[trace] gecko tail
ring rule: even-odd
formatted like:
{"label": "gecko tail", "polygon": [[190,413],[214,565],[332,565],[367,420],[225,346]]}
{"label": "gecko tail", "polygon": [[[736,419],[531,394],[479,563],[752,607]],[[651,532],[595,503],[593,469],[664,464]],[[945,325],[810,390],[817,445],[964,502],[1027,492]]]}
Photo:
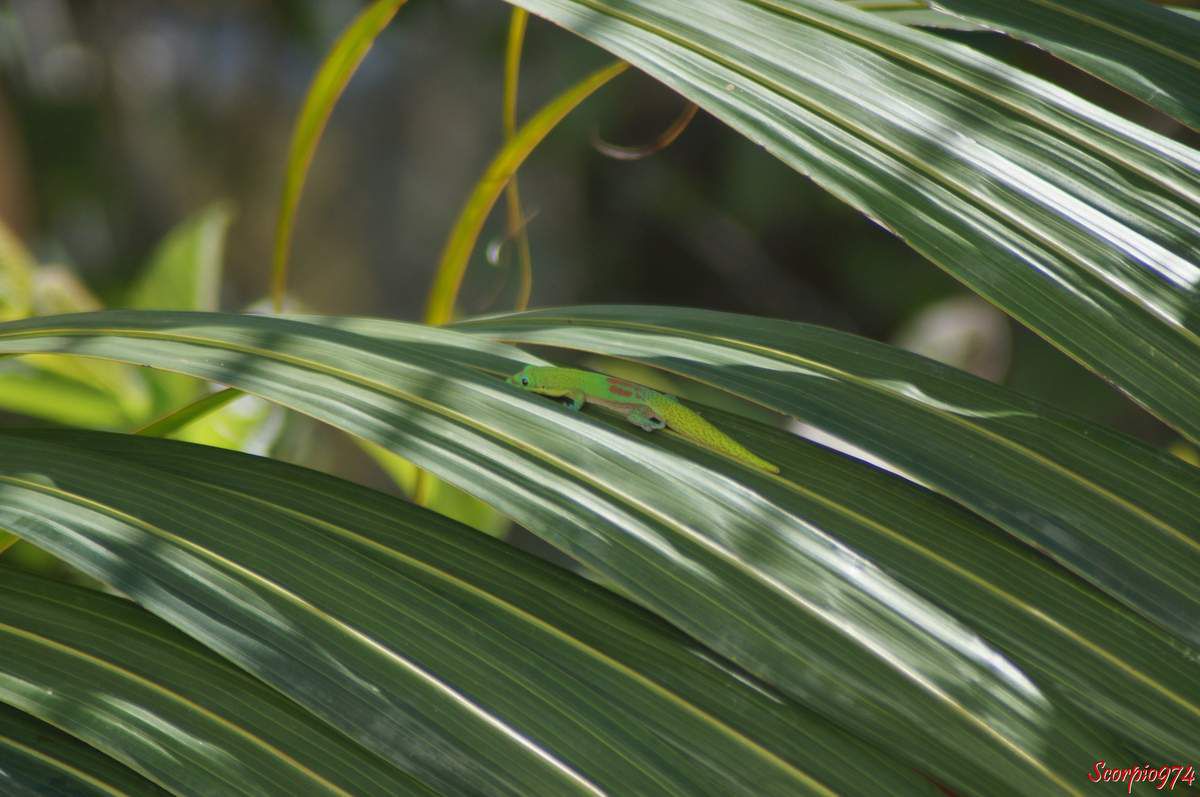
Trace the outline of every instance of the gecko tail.
{"label": "gecko tail", "polygon": [[669,401],[652,403],[651,408],[666,422],[667,426],[684,436],[711,449],[771,473],[779,473],[778,466],[756,455],[738,442],[724,433],[693,410],[672,399]]}

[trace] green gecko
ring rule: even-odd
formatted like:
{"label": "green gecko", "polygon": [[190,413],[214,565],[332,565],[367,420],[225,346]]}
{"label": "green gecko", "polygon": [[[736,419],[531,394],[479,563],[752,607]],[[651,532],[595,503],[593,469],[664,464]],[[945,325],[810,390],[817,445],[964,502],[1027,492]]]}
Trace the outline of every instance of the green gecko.
{"label": "green gecko", "polygon": [[667,427],[695,442],[740,461],[773,473],[780,472],[777,466],[759,457],[706,421],[697,413],[680,403],[677,398],[624,380],[598,373],[559,367],[528,366],[507,379],[508,383],[524,390],[556,398],[563,397],[570,399],[569,408],[578,412],[587,401],[623,413],[630,422],[647,431],[655,431]]}

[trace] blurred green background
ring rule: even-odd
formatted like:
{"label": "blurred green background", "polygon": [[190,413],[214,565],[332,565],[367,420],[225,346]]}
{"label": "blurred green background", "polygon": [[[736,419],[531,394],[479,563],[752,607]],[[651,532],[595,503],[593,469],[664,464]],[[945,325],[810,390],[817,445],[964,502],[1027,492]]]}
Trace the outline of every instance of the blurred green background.
{"label": "blurred green background", "polygon": [[[1174,435],[1083,369],[970,294],[895,238],[703,113],[669,149],[643,160],[625,163],[601,156],[590,137],[631,145],[649,142],[681,112],[683,101],[639,73],[629,73],[584,104],[534,154],[520,174],[534,261],[533,305],[624,302],[687,305],[819,323],[910,346],[1162,446]],[[68,265],[104,301],[122,295],[168,229],[215,200],[230,199],[235,214],[226,250],[221,309],[239,310],[261,299],[267,286],[273,229],[290,128],[312,74],[337,33],[363,4],[344,0],[295,0],[281,3],[91,2],[15,0],[0,7],[0,216],[43,261]],[[500,142],[501,64],[510,7],[494,0],[413,0],[378,41],[333,114],[301,202],[292,257],[291,293],[313,311],[418,320],[445,237],[468,193]],[[521,86],[522,117],[607,59],[599,50],[535,18],[527,35]],[[984,34],[945,34],[1063,83],[1092,100],[1195,146],[1196,135],[1032,48]],[[466,313],[506,310],[516,288],[510,257],[489,265],[482,244],[468,273],[460,307]],[[499,242],[503,213],[495,213],[480,244]],[[7,414],[7,425],[28,422]]]}

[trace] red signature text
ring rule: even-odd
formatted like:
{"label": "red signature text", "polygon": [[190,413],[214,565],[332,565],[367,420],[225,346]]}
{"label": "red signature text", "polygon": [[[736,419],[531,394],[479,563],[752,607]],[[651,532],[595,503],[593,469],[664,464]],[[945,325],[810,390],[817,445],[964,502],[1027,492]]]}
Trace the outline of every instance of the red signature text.
{"label": "red signature text", "polygon": [[1180,781],[1190,787],[1194,785],[1195,773],[1192,765],[1164,765],[1156,767],[1146,764],[1139,766],[1120,768],[1109,767],[1103,759],[1095,763],[1092,771],[1087,776],[1089,781],[1096,782],[1127,783],[1127,793],[1132,794],[1133,784],[1145,782],[1152,785],[1158,790],[1173,790]]}

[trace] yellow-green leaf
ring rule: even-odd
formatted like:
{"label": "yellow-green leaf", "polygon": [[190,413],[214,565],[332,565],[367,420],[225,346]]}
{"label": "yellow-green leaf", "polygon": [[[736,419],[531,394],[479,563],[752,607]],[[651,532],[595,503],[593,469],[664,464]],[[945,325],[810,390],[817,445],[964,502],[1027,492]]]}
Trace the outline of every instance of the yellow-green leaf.
{"label": "yellow-green leaf", "polygon": [[616,62],[593,73],[551,101],[526,123],[495,157],[477,184],[462,210],[446,242],[427,305],[425,319],[429,324],[443,324],[453,319],[455,304],[465,271],[486,217],[518,168],[533,150],[565,116],[598,89],[628,68],[624,62]]}
{"label": "yellow-green leaf", "polygon": [[275,233],[271,290],[273,303],[277,311],[281,308],[286,287],[288,261],[293,227],[302,189],[315,151],[334,106],[375,40],[406,0],[378,0],[362,11],[343,32],[325,58],[308,90],[303,106],[295,124],[287,161],[286,172]]}

